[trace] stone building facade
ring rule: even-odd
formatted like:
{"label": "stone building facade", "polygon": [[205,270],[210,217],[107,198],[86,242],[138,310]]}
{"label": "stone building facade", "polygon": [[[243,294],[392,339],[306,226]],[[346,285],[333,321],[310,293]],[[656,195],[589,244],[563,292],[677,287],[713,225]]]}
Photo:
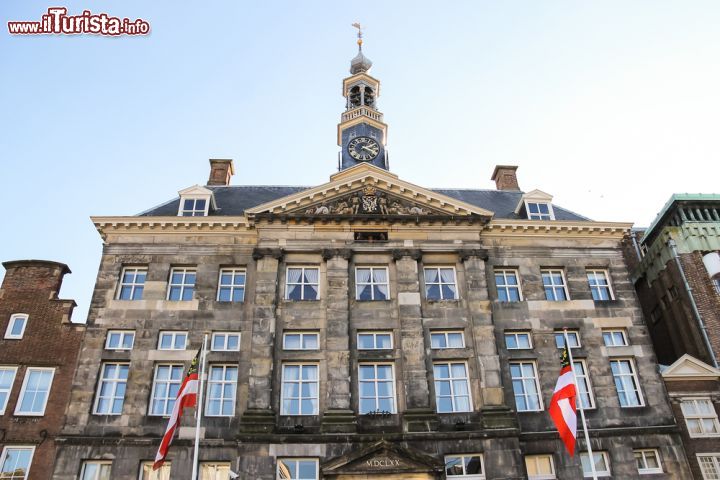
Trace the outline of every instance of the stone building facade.
{"label": "stone building facade", "polygon": [[105,244],[55,472],[56,480],[95,478],[85,474],[101,470],[114,479],[191,478],[193,419],[188,414],[170,450],[168,468],[152,477],[145,463],[154,458],[177,384],[207,332],[211,335],[207,393],[200,446],[201,478],[225,479],[232,469],[244,479],[465,479],[578,478],[583,476],[582,455],[568,457],[546,411],[559,370],[559,333],[568,328],[583,383],[592,446],[598,463],[613,477],[687,478],[689,470],[646,327],[622,254],[622,240],[629,224],[593,221],[552,204],[552,196],[539,190],[520,191],[515,166],[498,166],[493,174],[498,190],[431,190],[408,182],[387,170],[386,129],[377,106],[379,82],[369,75],[370,62],[360,51],[343,86],[347,101],[337,133],[342,150],[338,172],[317,187],[231,186],[232,160],[212,160],[209,183],[181,190],[177,198],[137,216],[92,218]]}
{"label": "stone building facade", "polygon": [[71,323],[71,315],[76,302],[57,298],[63,278],[70,270],[62,263],[34,260],[3,262],[6,271],[0,291],[0,478],[29,478],[41,480],[52,478],[56,436],[62,427],[85,325]]}

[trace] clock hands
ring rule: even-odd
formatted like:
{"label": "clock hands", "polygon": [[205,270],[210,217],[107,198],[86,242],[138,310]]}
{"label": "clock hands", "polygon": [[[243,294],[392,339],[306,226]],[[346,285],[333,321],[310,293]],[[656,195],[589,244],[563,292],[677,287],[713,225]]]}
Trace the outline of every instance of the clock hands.
{"label": "clock hands", "polygon": [[378,150],[376,149],[371,149],[370,147],[363,145],[361,148],[364,150],[366,150],[373,154],[373,155],[378,153]]}

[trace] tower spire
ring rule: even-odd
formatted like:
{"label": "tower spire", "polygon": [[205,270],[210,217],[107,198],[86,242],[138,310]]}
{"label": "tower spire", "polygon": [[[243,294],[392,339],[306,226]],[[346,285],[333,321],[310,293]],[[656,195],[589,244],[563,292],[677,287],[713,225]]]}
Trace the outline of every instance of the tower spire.
{"label": "tower spire", "polygon": [[362,42],[363,44],[362,35],[362,27],[360,23],[356,22],[351,25],[356,28],[357,28],[358,32],[357,35],[358,39],[357,42],[360,53],[362,50]]}
{"label": "tower spire", "polygon": [[362,37],[362,27],[360,23],[356,22],[351,25],[358,30],[357,37],[358,50],[358,54],[351,60],[351,64],[350,73],[354,75],[359,73],[363,73],[368,71],[372,66],[372,62],[366,57],[364,55],[362,51],[362,46],[363,42]]}

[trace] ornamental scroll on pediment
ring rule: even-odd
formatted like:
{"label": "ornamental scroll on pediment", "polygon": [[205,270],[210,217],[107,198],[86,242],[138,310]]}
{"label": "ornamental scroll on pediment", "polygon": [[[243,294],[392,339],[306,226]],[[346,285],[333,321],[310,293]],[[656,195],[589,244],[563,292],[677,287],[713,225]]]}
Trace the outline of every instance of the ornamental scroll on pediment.
{"label": "ornamental scroll on pediment", "polygon": [[307,215],[363,215],[367,214],[390,215],[401,215],[416,216],[436,214],[445,214],[445,212],[435,210],[397,197],[391,196],[373,186],[369,185],[360,190],[333,200],[306,208],[303,213]]}

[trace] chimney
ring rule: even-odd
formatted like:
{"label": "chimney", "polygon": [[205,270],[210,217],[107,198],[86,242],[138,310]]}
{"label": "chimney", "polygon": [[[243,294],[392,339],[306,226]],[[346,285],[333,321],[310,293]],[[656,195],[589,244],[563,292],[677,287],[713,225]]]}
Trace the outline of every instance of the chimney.
{"label": "chimney", "polygon": [[518,184],[516,173],[518,166],[506,165],[497,165],[494,170],[491,179],[496,182],[497,190],[507,190],[520,191],[520,188]]}
{"label": "chimney", "polygon": [[230,184],[231,176],[234,174],[233,159],[210,159],[209,161],[211,166],[209,178],[207,184],[209,186],[226,186]]}

